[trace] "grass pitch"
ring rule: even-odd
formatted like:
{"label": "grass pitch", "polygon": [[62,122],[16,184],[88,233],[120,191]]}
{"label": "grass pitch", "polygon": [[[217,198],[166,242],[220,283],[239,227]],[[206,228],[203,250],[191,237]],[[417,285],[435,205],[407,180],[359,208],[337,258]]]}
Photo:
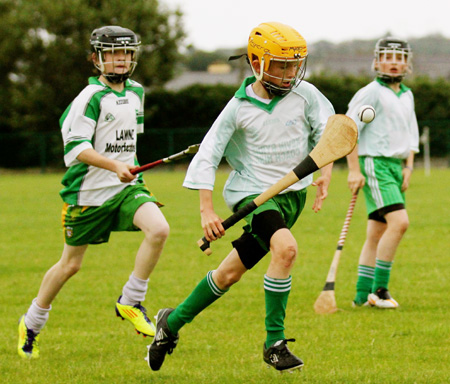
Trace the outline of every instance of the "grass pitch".
{"label": "grass pitch", "polygon": [[[293,287],[289,300],[286,323],[286,335],[297,339],[290,349],[306,362],[301,373],[281,375],[265,368],[262,358],[262,346],[265,336],[263,278],[269,259],[263,260],[223,297],[181,330],[180,344],[158,373],[150,371],[145,362],[146,346],[152,341],[136,335],[130,324],[115,317],[114,304],[132,269],[135,254],[142,237],[141,233],[115,233],[108,244],[92,246],[88,249],[82,270],[68,282],[53,304],[50,320],[40,336],[41,359],[26,362],[17,355],[17,322],[37,293],[43,275],[60,257],[63,239],[60,224],[61,201],[58,195],[62,174],[9,174],[0,176],[0,288],[1,292],[0,379],[3,383],[228,383],[363,383],[450,383],[450,324],[448,317],[450,218],[450,170],[433,169],[429,178],[419,169],[414,172],[406,203],[412,224],[398,250],[389,287],[401,308],[391,311],[351,307],[356,279],[358,257],[365,235],[366,218],[363,195],[358,200],[338,270],[336,289],[336,299],[341,310],[331,315],[316,315],[312,307],[323,286],[351,197],[346,185],[347,171],[335,170],[329,195],[321,212],[316,215],[311,209],[314,189],[310,186],[307,206],[293,230],[299,244],[299,257],[293,272]],[[171,226],[171,233],[162,258],[151,278],[145,305],[152,317],[160,307],[175,306],[186,297],[206,272],[216,267],[230,249],[230,241],[241,234],[241,224],[231,228],[226,237],[212,244],[213,254],[208,257],[197,248],[196,242],[202,235],[198,205],[198,193],[181,188],[184,172],[149,171],[145,176],[151,190],[166,206],[162,209]],[[218,172],[215,195],[216,210],[225,218],[230,215],[220,196],[226,173]]]}

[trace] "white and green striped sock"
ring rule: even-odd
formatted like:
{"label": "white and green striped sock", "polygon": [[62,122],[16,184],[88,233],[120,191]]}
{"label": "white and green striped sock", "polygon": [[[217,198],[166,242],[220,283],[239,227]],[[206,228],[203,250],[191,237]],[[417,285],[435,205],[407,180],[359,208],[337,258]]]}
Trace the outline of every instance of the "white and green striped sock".
{"label": "white and green striped sock", "polygon": [[354,301],[357,305],[363,305],[367,300],[368,296],[371,292],[374,278],[375,268],[373,267],[360,264],[358,267],[358,279],[356,285],[356,295]]}
{"label": "white and green striped sock", "polygon": [[373,285],[373,293],[379,288],[383,288],[388,289],[389,279],[390,281],[390,275],[392,268],[393,262],[385,261],[381,260],[377,258],[376,261],[375,271]]}
{"label": "white and green striped sock", "polygon": [[286,309],[288,298],[291,288],[292,277],[290,276],[285,279],[280,279],[272,278],[266,275],[264,277],[264,288],[265,294],[266,314],[265,323],[267,334],[266,343],[266,347],[268,347],[277,341],[285,339],[284,330],[284,321],[286,314]]}

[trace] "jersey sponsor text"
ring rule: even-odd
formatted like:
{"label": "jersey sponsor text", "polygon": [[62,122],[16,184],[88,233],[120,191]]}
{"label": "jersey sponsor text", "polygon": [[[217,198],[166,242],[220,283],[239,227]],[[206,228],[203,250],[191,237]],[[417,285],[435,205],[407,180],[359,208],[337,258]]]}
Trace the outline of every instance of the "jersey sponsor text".
{"label": "jersey sponsor text", "polygon": [[132,152],[136,152],[136,146],[133,144],[130,145],[124,144],[121,145],[119,144],[106,143],[105,152],[108,153],[115,153]]}
{"label": "jersey sponsor text", "polygon": [[116,130],[116,140],[134,140],[134,130]]}
{"label": "jersey sponsor text", "polygon": [[301,139],[295,139],[276,144],[263,145],[258,148],[256,152],[256,157],[259,162],[263,164],[268,164],[276,162],[282,162],[289,159],[299,156],[301,151]]}

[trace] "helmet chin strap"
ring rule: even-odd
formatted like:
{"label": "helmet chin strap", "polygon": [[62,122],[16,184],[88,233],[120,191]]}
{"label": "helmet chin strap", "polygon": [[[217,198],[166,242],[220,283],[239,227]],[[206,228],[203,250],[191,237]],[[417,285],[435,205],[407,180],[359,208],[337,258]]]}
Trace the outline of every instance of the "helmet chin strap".
{"label": "helmet chin strap", "polygon": [[127,72],[122,74],[110,73],[103,73],[102,75],[110,82],[114,84],[117,84],[125,82],[130,76],[129,72]]}
{"label": "helmet chin strap", "polygon": [[272,95],[279,96],[283,96],[290,92],[292,88],[280,89],[280,87],[276,86],[270,82],[262,80],[261,79],[261,83],[268,93]]}
{"label": "helmet chin strap", "polygon": [[403,81],[404,75],[402,76],[390,76],[382,74],[377,77],[382,81],[387,84],[391,84],[400,83]]}
{"label": "helmet chin strap", "polygon": [[[261,81],[260,82],[269,95],[280,96],[284,96],[290,92],[291,92],[293,88],[299,84],[303,78],[306,67],[306,60],[302,69],[298,69],[296,74],[294,78],[290,80],[291,84],[290,87],[286,88],[282,87],[271,82],[263,79],[264,74],[265,60],[264,56],[262,56],[260,64],[260,72],[258,73],[252,65],[250,65],[253,73],[257,81]],[[285,81],[285,71],[282,78],[273,76],[266,74],[270,77],[274,77],[283,81]],[[297,72],[300,70],[300,73]],[[298,76],[301,75],[301,77]]]}
{"label": "helmet chin strap", "polygon": [[257,80],[261,82],[264,74],[264,67],[265,61],[264,57],[262,57],[260,65],[260,71],[261,72],[257,73],[252,64],[251,67],[252,71],[256,79]]}

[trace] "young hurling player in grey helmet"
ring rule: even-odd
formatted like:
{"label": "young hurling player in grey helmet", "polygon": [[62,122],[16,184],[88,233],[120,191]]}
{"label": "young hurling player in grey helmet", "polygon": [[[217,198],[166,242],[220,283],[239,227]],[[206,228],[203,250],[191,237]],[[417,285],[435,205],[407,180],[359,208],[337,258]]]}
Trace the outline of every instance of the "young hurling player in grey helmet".
{"label": "young hurling player in grey helmet", "polygon": [[[354,194],[362,187],[365,197],[368,215],[367,236],[359,257],[358,276],[354,301],[355,306],[368,305],[386,309],[398,308],[399,304],[391,295],[388,289],[389,280],[397,248],[410,223],[405,204],[405,192],[408,188],[414,164],[414,156],[419,150],[419,135],[412,91],[402,83],[405,76],[412,72],[411,60],[412,52],[409,43],[405,40],[393,37],[387,37],[379,40],[376,44],[374,52],[373,68],[377,75],[374,81],[361,89],[355,94],[349,104],[347,115],[353,118],[357,123],[359,131],[359,142],[354,151],[347,158],[349,167],[348,186]],[[358,111],[364,105],[372,105],[377,113],[375,119],[369,123],[361,122],[358,118]]]}

